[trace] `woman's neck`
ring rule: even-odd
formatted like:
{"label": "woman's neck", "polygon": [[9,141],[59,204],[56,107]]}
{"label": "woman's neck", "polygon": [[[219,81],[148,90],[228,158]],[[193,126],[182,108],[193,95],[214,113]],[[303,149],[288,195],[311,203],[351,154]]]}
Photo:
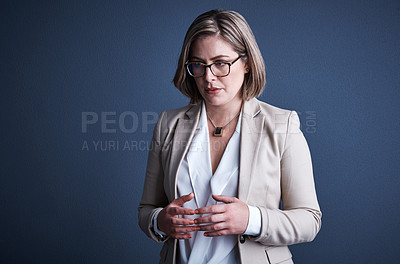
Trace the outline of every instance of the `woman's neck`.
{"label": "woman's neck", "polygon": [[205,101],[207,114],[211,117],[216,126],[223,126],[227,123],[231,121],[240,111],[242,106],[242,100],[239,101],[233,102],[227,103],[229,104],[214,106],[216,105],[210,105],[206,103]]}

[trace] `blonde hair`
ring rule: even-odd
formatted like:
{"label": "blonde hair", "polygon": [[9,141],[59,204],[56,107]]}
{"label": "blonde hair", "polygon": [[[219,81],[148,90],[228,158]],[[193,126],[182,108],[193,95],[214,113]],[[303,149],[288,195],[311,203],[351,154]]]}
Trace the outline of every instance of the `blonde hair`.
{"label": "blonde hair", "polygon": [[246,62],[249,68],[249,72],[245,76],[243,85],[241,90],[242,100],[248,100],[258,96],[262,93],[265,83],[265,65],[260,51],[252,31],[243,16],[234,11],[228,11],[219,9],[215,9],[202,14],[193,21],[185,36],[173,82],[176,87],[186,96],[190,98],[190,104],[196,104],[203,99],[197,88],[194,78],[187,73],[185,65],[189,58],[192,44],[201,37],[211,36],[219,34],[225,40],[232,45],[232,47]]}

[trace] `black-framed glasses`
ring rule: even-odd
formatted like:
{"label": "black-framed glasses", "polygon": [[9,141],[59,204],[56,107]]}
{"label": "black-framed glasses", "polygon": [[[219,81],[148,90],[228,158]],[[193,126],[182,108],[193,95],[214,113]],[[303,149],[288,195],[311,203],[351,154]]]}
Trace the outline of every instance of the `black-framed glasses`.
{"label": "black-framed glasses", "polygon": [[211,71],[214,76],[219,77],[223,77],[228,76],[230,72],[230,68],[235,62],[239,60],[242,56],[239,56],[238,58],[231,62],[219,61],[208,65],[201,62],[191,62],[187,61],[185,64],[188,72],[191,76],[195,78],[201,77],[205,76],[206,68],[210,68]]}

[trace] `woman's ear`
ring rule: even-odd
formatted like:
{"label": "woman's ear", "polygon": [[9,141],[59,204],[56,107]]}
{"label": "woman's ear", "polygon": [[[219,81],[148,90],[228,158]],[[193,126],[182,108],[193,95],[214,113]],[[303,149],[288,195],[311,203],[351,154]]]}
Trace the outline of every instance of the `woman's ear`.
{"label": "woman's ear", "polygon": [[246,75],[249,71],[249,67],[247,62],[244,67]]}

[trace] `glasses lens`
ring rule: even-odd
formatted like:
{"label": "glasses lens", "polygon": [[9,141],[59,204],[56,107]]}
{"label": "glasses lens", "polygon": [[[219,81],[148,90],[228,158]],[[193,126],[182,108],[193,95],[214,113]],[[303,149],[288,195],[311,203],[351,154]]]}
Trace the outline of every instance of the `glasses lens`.
{"label": "glasses lens", "polygon": [[211,69],[215,76],[216,76],[220,77],[225,76],[229,74],[229,64],[221,62],[217,63],[216,63],[211,66]]}
{"label": "glasses lens", "polygon": [[205,68],[202,64],[198,63],[189,63],[187,68],[190,74],[194,77],[200,77],[204,75]]}

